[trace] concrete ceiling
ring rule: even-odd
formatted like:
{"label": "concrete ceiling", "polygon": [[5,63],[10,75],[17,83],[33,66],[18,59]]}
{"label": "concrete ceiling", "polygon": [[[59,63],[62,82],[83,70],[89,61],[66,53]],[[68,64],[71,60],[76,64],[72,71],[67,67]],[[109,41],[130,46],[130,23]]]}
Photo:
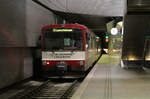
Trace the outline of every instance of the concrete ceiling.
{"label": "concrete ceiling", "polygon": [[58,11],[71,13],[84,14],[94,15],[103,16],[122,16],[124,15],[125,1],[127,0],[39,0],[40,2],[54,10]]}
{"label": "concrete ceiling", "polygon": [[77,23],[82,24],[86,26],[92,30],[98,35],[101,36],[101,32],[102,33],[106,32],[106,23],[112,20],[113,20],[114,17],[121,17],[124,15],[124,11],[125,5],[126,0],[32,0],[34,1],[48,9],[52,11],[56,14],[62,17],[71,23]]}
{"label": "concrete ceiling", "polygon": [[103,17],[92,15],[79,14],[67,13],[61,12],[57,12],[56,11],[57,15],[63,16],[62,17],[68,21],[70,22],[68,23],[77,23],[82,24],[86,26],[92,30],[93,31],[97,33],[104,32],[106,31],[106,23],[107,23],[112,20],[114,19],[111,17]]}

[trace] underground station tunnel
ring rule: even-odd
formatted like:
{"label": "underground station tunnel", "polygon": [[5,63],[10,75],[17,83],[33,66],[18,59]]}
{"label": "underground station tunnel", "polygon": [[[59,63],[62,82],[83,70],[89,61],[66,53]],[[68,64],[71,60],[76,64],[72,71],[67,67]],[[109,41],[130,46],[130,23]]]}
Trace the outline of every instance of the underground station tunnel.
{"label": "underground station tunnel", "polygon": [[0,99],[150,99],[150,24],[150,0],[0,0],[0,79]]}

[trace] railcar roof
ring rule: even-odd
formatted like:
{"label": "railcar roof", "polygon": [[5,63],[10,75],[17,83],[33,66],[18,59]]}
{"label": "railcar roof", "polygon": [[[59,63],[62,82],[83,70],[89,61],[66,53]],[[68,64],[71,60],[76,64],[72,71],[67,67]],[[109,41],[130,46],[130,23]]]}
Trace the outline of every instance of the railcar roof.
{"label": "railcar roof", "polygon": [[74,28],[87,29],[87,27],[83,25],[79,24],[55,24],[51,25],[48,25],[43,27],[42,30],[44,29],[51,28],[58,28],[65,27],[69,27],[72,28],[70,27]]}

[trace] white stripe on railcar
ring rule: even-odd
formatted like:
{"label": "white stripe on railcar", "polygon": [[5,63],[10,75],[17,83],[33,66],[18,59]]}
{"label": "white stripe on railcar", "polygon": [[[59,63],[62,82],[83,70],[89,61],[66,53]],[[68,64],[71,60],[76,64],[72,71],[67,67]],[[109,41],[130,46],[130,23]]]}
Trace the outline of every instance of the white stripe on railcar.
{"label": "white stripe on railcar", "polygon": [[43,53],[42,51],[42,60],[85,60],[85,52],[84,51],[80,51],[66,52],[48,52],[44,51]]}

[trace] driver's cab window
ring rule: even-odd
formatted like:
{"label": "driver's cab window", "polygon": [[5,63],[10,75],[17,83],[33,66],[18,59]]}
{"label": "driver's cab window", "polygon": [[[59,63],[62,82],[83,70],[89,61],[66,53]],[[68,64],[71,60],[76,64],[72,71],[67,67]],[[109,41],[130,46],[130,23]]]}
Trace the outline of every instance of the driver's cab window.
{"label": "driver's cab window", "polygon": [[69,38],[64,38],[64,46],[71,46],[71,39]]}

